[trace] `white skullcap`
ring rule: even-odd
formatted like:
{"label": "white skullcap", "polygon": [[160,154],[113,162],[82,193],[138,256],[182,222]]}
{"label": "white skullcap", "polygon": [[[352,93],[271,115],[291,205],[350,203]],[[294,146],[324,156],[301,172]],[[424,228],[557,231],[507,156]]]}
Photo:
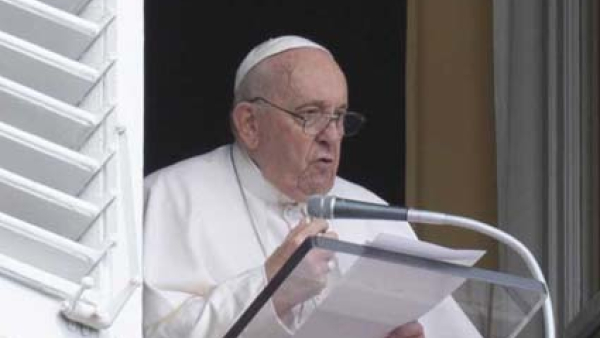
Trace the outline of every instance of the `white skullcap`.
{"label": "white skullcap", "polygon": [[326,48],[308,39],[298,36],[289,35],[270,39],[254,47],[246,56],[239,66],[236,73],[234,88],[234,91],[237,91],[241,83],[249,71],[259,63],[271,56],[285,51],[297,48],[314,48],[319,49],[331,54]]}

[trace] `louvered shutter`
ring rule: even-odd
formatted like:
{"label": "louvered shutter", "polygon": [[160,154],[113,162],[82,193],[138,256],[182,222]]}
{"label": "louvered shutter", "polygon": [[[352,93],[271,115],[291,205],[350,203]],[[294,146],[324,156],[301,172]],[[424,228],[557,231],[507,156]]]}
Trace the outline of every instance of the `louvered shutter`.
{"label": "louvered shutter", "polygon": [[140,0],[0,0],[0,317],[0,337],[140,337],[140,259],[141,181],[143,69],[143,4]]}

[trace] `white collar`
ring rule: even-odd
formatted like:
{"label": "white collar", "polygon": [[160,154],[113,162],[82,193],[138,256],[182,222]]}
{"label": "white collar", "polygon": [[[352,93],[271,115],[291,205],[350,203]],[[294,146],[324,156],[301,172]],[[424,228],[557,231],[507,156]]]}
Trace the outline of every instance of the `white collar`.
{"label": "white collar", "polygon": [[284,194],[265,178],[260,170],[245,150],[236,143],[231,144],[233,155],[233,164],[237,170],[242,187],[260,199],[270,204],[281,205],[281,206],[293,204],[297,204],[297,202]]}

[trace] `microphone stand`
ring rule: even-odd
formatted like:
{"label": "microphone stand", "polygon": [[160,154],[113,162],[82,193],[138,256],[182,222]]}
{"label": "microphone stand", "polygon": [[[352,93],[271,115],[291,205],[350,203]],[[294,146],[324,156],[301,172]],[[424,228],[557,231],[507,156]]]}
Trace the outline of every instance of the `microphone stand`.
{"label": "microphone stand", "polygon": [[545,326],[545,336],[548,338],[556,338],[553,310],[550,294],[543,274],[535,258],[532,254],[520,241],[508,234],[496,228],[484,223],[478,221],[463,217],[440,213],[413,209],[408,209],[407,216],[407,221],[412,222],[439,225],[448,225],[471,230],[491,237],[506,245],[516,251],[526,264],[533,276],[545,286],[547,294],[543,307],[544,320]]}

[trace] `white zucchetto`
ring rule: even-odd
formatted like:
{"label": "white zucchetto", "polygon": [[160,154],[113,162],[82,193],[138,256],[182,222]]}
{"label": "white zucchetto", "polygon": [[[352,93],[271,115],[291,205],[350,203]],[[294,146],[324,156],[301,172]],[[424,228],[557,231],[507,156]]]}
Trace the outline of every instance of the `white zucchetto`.
{"label": "white zucchetto", "polygon": [[331,54],[326,48],[310,40],[299,36],[287,35],[269,39],[253,48],[246,56],[237,69],[236,74],[234,88],[234,92],[237,91],[241,83],[249,71],[259,63],[271,56],[285,51],[297,48],[314,48],[319,49]]}

